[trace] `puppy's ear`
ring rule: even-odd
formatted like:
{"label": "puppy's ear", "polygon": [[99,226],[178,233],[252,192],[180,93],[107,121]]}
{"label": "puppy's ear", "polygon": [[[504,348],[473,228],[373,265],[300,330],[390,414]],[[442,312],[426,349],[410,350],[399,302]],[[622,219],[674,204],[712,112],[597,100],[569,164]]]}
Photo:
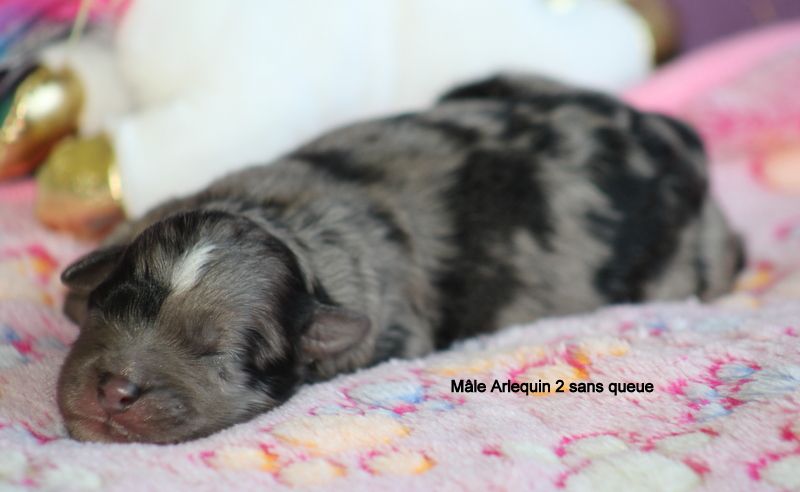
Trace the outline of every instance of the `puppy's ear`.
{"label": "puppy's ear", "polygon": [[63,313],[78,326],[83,326],[88,316],[88,301],[89,293],[85,292],[78,292],[74,290],[69,290],[65,297],[63,308]]}
{"label": "puppy's ear", "polygon": [[117,245],[100,249],[92,252],[79,259],[74,262],[64,270],[61,276],[61,281],[68,287],[73,290],[84,292],[90,291],[102,282],[116,265],[119,261],[125,249],[124,245]]}
{"label": "puppy's ear", "polygon": [[301,346],[304,353],[312,359],[318,360],[343,353],[359,344],[369,331],[371,324],[369,319],[364,315],[348,309],[326,305],[318,304],[315,309],[310,325],[306,333],[301,337]]}

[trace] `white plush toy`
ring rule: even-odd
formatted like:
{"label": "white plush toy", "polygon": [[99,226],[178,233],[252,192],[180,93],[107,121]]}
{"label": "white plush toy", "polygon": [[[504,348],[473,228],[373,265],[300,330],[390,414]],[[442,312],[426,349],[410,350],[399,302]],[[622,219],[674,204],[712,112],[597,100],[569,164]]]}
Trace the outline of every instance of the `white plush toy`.
{"label": "white plush toy", "polygon": [[53,46],[41,55],[45,66],[72,68],[86,89],[79,129],[84,138],[103,132],[110,140],[119,174],[124,207],[134,217],[165,198],[197,190],[215,177],[252,163],[265,163],[325,130],[363,118],[424,107],[450,86],[500,70],[537,72],[613,92],[641,79],[648,72],[652,58],[650,36],[642,20],[622,2],[604,0],[133,0],[112,39],[85,37],[76,46]]}

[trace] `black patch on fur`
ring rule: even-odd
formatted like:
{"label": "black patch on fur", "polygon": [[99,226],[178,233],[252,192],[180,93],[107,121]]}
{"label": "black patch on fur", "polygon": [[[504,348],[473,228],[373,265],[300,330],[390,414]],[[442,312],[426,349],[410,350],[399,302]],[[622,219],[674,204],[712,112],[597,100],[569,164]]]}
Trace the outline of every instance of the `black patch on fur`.
{"label": "black patch on fur", "polygon": [[108,281],[103,283],[90,294],[89,301],[89,306],[101,309],[105,315],[112,319],[121,320],[134,319],[152,322],[156,319],[163,303],[169,293],[169,289],[155,282],[136,280],[119,280],[113,277]]}
{"label": "black patch on fur", "polygon": [[[610,127],[597,129],[593,134],[598,146],[588,163],[592,180],[609,201],[613,212],[591,211],[586,216],[591,231],[599,238],[610,244],[611,256],[596,272],[594,280],[595,288],[610,302],[637,302],[643,299],[647,282],[661,274],[678,248],[680,235],[686,223],[699,213],[705,194],[705,183],[695,164],[686,160],[683,154],[677,151],[658,133],[650,129],[646,121],[636,118],[632,137]],[[643,150],[656,171],[654,177],[643,177],[630,168],[629,164],[633,147]]]}
{"label": "black patch on fur", "polygon": [[411,244],[411,239],[409,233],[400,226],[394,214],[390,209],[377,205],[372,205],[368,211],[369,217],[380,223],[386,232],[386,239],[393,243],[398,245],[406,249],[410,248]]}
{"label": "black patch on fur", "polygon": [[372,364],[376,364],[394,358],[401,357],[405,354],[406,341],[409,337],[411,333],[406,327],[397,323],[393,323],[380,333],[375,343],[374,354]]}
{"label": "black patch on fur", "polygon": [[[134,249],[142,247],[141,243],[135,243],[130,246],[117,265],[107,278],[96,287],[89,295],[88,304],[90,308],[99,308],[108,317],[115,320],[138,319],[151,322],[155,320],[161,308],[169,293],[169,287],[160,284],[153,276],[147,264],[143,272],[136,272]],[[179,247],[175,242],[168,240],[165,248],[175,248]],[[152,234],[148,237],[143,236],[143,242],[153,242]]]}
{"label": "black patch on fur", "polygon": [[527,137],[531,134],[531,129],[532,123],[529,117],[516,110],[516,104],[511,103],[500,117],[505,124],[502,133],[502,137],[506,139],[515,139],[522,136]]}
{"label": "black patch on fur", "polygon": [[504,119],[506,123],[503,132],[503,137],[513,139],[521,137],[525,138],[525,143],[532,153],[539,155],[546,154],[553,154],[557,153],[561,139],[559,134],[553,125],[533,121],[528,117],[516,111],[512,108]]}
{"label": "black patch on fur", "polygon": [[455,172],[452,186],[444,196],[447,209],[452,212],[454,231],[453,242],[459,249],[436,281],[441,293],[443,318],[436,334],[436,344],[439,348],[447,346],[455,339],[495,329],[497,313],[515,298],[522,285],[516,275],[515,268],[504,261],[495,248],[510,244],[514,232],[521,230],[528,231],[543,249],[552,251],[551,238],[553,231],[545,192],[537,177],[538,166],[533,155],[526,151],[499,151],[479,150],[470,154],[462,167]]}
{"label": "black patch on fur", "polygon": [[283,217],[290,205],[283,201],[272,198],[269,198],[257,203],[246,204],[248,206],[242,205],[241,213],[245,213],[252,210],[256,210],[266,218],[267,218],[276,225],[284,226]]}
{"label": "black patch on fur", "polygon": [[[269,347],[265,339],[257,328],[248,328],[245,333],[243,342],[244,356],[242,367],[248,377],[248,386],[265,392],[278,402],[286,401],[294,392],[300,383],[299,367],[294,352],[290,350],[284,353],[274,353],[274,347]],[[269,353],[269,358],[264,356]]]}
{"label": "black patch on fur", "polygon": [[695,273],[695,295],[702,296],[708,288],[708,266],[706,261],[701,252],[697,251],[693,259],[693,266]]}
{"label": "black patch on fur", "polygon": [[598,115],[607,117],[612,116],[620,110],[621,106],[619,102],[613,98],[605,94],[588,92],[572,93],[567,98],[567,103],[576,105],[584,109],[586,109]]}
{"label": "black patch on fur", "polygon": [[342,241],[341,233],[334,229],[327,228],[320,231],[318,235],[320,242],[326,246],[341,247]]}
{"label": "black patch on fur", "polygon": [[508,99],[515,98],[520,96],[520,90],[516,85],[509,83],[508,79],[501,76],[496,76],[481,81],[460,86],[445,93],[440,99],[440,102],[469,99]]}
{"label": "black patch on fur", "polygon": [[328,304],[336,306],[336,302],[318,281],[313,282],[313,293],[308,293],[305,288],[305,278],[301,270],[296,256],[284,243],[276,238],[272,237],[273,241],[270,245],[274,255],[277,251],[282,257],[282,261],[290,273],[283,280],[280,290],[272,293],[276,298],[276,304],[280,309],[276,314],[277,322],[291,343],[295,342],[306,329],[311,319],[315,303],[315,296],[319,296]]}
{"label": "black patch on fur", "polygon": [[339,304],[332,298],[327,290],[319,281],[315,279],[312,284],[313,289],[312,294],[317,301],[323,304],[331,306],[339,306]]}
{"label": "black patch on fur", "polygon": [[669,116],[658,114],[650,114],[649,117],[658,118],[667,124],[677,135],[683,144],[689,149],[699,152],[703,152],[703,144],[697,133],[685,123]]}
{"label": "black patch on fur", "polygon": [[631,147],[631,143],[627,135],[616,129],[607,127],[601,127],[594,130],[592,135],[597,144],[602,150],[604,156],[610,161],[617,161],[617,166],[624,166],[625,160],[629,158],[628,155]]}
{"label": "black patch on fur", "polygon": [[744,242],[742,238],[736,235],[733,239],[735,250],[735,256],[734,273],[736,274],[740,273],[745,269],[747,262],[747,257],[746,250]]}
{"label": "black patch on fur", "polygon": [[514,101],[523,101],[540,111],[547,112],[566,105],[574,105],[603,117],[608,117],[620,111],[622,105],[610,96],[600,93],[581,91],[573,91],[566,89],[562,92],[544,93],[537,89],[535,81],[528,82],[524,79],[519,79],[497,76],[479,82],[458,87],[448,92],[440,99],[442,102],[471,99],[490,99]]}
{"label": "black patch on fur", "polygon": [[326,151],[324,152],[303,152],[292,155],[292,158],[304,161],[314,168],[319,170],[338,180],[348,182],[363,184],[369,184],[381,181],[384,177],[384,172],[378,168],[361,165],[354,161],[351,155],[343,151]]}
{"label": "black patch on fur", "polygon": [[678,222],[684,223],[687,218],[699,214],[707,193],[708,183],[705,175],[704,162],[695,162],[686,153],[678,151],[661,135],[646,124],[642,124],[634,135],[636,141],[644,150],[653,163],[657,164],[662,192],[662,197],[668,206],[674,207],[674,212],[678,214],[676,218]]}
{"label": "black patch on fur", "polygon": [[269,234],[263,244],[272,255],[279,257],[288,271],[277,291],[264,294],[273,296],[277,312],[273,314],[274,319],[261,320],[262,329],[277,330],[286,341],[287,348],[283,349],[269,346],[259,330],[253,327],[246,331],[244,341],[245,357],[243,367],[250,377],[249,383],[252,388],[260,388],[278,401],[284,401],[292,395],[302,380],[303,369],[296,348],[312,317],[315,303],[314,296],[319,296],[328,301],[334,302],[322,285],[317,282],[313,284],[314,293],[309,294],[305,289],[305,279],[296,256],[283,242]]}

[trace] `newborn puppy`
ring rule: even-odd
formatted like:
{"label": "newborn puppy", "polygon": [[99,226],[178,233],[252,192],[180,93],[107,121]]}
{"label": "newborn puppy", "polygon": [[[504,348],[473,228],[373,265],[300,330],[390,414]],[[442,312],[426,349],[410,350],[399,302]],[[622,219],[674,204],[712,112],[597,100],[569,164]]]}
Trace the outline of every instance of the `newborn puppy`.
{"label": "newborn puppy", "polygon": [[396,357],[417,357],[466,337],[543,317],[590,310],[608,304],[698,296],[707,300],[728,290],[743,260],[741,247],[708,194],[703,152],[697,136],[683,124],[664,116],[639,112],[611,98],[533,78],[505,76],[455,89],[429,111],[362,123],[326,135],[269,166],[251,168],[219,180],[201,193],[167,203],[115,232],[105,246],[68,267],[61,278],[70,288],[66,309],[82,330],[63,366],[58,385],[58,401],[70,434],[80,440],[174,442],[200,437],[255,416],[285,401],[302,382],[319,380]]}

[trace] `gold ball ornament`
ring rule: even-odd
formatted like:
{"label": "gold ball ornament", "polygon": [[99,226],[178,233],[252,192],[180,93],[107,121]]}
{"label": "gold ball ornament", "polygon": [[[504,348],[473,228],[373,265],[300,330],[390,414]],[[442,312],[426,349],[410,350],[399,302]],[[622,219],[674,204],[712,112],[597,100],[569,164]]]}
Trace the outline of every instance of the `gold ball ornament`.
{"label": "gold ball ornament", "polygon": [[680,25],[677,14],[673,6],[666,0],[626,0],[629,5],[636,11],[647,28],[651,36],[654,49],[654,62],[661,63],[675,55],[679,48]]}
{"label": "gold ball ornament", "polygon": [[40,67],[27,76],[17,89],[9,111],[0,128],[0,180],[26,175],[41,163],[55,143],[65,136],[75,132],[84,99],[83,89],[75,74],[68,69],[56,70]]}
{"label": "gold ball ornament", "polygon": [[111,142],[105,134],[89,138],[67,138],[57,144],[37,174],[37,186],[36,212],[39,219],[48,226],[86,238],[98,238],[109,232],[118,223],[125,218],[121,200],[120,179]]}

